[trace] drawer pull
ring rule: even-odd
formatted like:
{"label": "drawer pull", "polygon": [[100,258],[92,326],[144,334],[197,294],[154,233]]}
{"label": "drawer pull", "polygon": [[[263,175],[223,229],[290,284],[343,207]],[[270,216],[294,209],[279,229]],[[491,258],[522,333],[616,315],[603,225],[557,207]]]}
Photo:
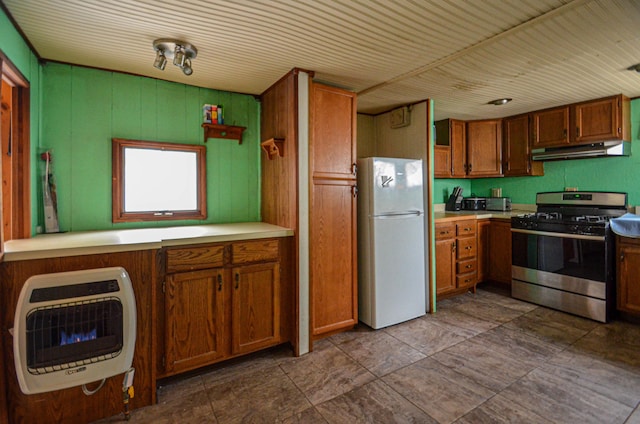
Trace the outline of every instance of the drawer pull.
{"label": "drawer pull", "polygon": [[468,268],[472,268],[472,265],[467,265],[465,268],[470,269]]}
{"label": "drawer pull", "polygon": [[470,250],[473,248],[470,246],[465,247],[466,250]]}

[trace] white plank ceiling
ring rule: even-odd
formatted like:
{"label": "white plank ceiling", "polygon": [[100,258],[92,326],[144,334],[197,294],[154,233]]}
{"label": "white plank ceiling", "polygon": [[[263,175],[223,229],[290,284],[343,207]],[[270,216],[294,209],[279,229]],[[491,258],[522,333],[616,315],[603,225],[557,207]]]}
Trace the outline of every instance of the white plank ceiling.
{"label": "white plank ceiling", "polygon": [[[474,119],[499,117],[621,93],[631,97],[640,96],[640,73],[627,69],[640,62],[640,0],[226,0],[0,0],[42,59],[95,67],[240,93],[260,94],[293,67],[315,71],[316,80],[358,92],[359,112],[374,114],[428,98],[436,100],[436,118]],[[170,63],[163,72],[154,68],[152,41],[158,38],[179,38],[198,47],[198,56],[193,61],[194,74],[188,77]],[[514,98],[511,103],[498,107],[486,104],[489,100],[503,97]]]}

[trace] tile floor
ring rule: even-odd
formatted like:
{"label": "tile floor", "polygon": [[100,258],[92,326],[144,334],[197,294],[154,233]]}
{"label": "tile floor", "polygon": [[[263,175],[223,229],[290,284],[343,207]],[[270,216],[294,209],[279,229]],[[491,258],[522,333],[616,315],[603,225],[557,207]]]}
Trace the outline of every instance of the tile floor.
{"label": "tile floor", "polygon": [[[617,423],[640,424],[640,325],[617,321],[605,325],[512,299],[499,287],[481,285],[475,295],[470,293],[439,302],[437,313],[377,331],[362,326],[317,342],[312,353],[294,359],[289,348],[280,347],[217,366],[206,373],[184,377],[159,388],[157,405],[133,410],[130,423],[432,423]],[[122,421],[119,415],[98,422],[102,424]]]}

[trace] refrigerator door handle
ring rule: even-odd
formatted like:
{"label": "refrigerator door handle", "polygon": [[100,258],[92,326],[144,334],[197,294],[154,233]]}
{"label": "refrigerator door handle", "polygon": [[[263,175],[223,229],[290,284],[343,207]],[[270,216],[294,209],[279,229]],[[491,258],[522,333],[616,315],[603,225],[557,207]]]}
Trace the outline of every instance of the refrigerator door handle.
{"label": "refrigerator door handle", "polygon": [[387,219],[399,217],[404,216],[422,216],[423,212],[419,210],[418,210],[413,211],[391,212],[385,214],[373,215],[373,218]]}

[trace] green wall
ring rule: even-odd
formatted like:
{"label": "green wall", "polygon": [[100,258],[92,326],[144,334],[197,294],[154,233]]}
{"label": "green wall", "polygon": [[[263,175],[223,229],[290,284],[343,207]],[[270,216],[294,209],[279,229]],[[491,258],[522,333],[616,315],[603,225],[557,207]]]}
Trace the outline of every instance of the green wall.
{"label": "green wall", "polygon": [[[42,134],[40,148],[52,150],[54,173],[57,189],[60,230],[67,231],[100,230],[118,228],[253,221],[260,221],[260,148],[259,144],[260,104],[253,96],[225,92],[147,78],[68,65],[50,63],[43,66],[42,103]],[[195,144],[203,144],[202,107],[206,103],[225,105],[225,123],[246,127],[242,144],[232,140],[210,138],[207,144],[207,182],[208,218],[203,221],[172,221],[160,223],[135,223],[115,224],[111,223],[111,138],[117,138]]]}
{"label": "green wall", "polygon": [[[11,23],[2,9],[0,9],[0,50],[20,72],[24,78],[29,81],[30,89],[30,135],[32,160],[34,162],[40,135],[40,92],[41,68],[36,57],[31,51],[29,47]],[[31,201],[32,233],[38,224],[36,217],[38,213],[38,191],[32,188],[31,193]],[[32,167],[30,175],[32,187],[36,187],[37,177],[36,169]]]}
{"label": "green wall", "polygon": [[502,187],[504,196],[512,197],[512,203],[529,204],[535,204],[535,193],[546,191],[562,191],[566,187],[576,187],[580,190],[591,191],[620,191],[628,193],[628,201],[630,205],[640,205],[640,99],[636,99],[631,102],[631,123],[632,141],[631,146],[632,154],[628,157],[616,157],[550,161],[544,163],[545,176],[534,177],[486,178],[469,180],[459,179],[435,179],[433,203],[443,203],[443,191],[450,193],[453,186],[459,185],[463,187],[465,197],[473,193],[479,196],[490,196],[490,189],[496,187]]}

